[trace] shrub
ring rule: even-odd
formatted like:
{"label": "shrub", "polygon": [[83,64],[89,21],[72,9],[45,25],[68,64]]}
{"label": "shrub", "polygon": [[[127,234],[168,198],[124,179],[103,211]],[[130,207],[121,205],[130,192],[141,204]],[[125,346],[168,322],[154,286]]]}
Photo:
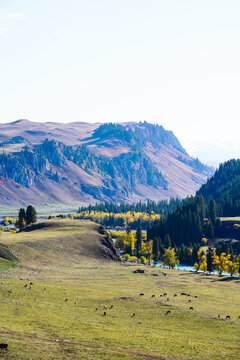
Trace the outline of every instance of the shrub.
{"label": "shrub", "polygon": [[127,261],[132,257],[128,254],[125,254],[123,257],[125,261]]}
{"label": "shrub", "polygon": [[134,262],[137,262],[137,257],[135,256],[131,256],[130,260]]}
{"label": "shrub", "polygon": [[140,262],[143,264],[145,264],[147,260],[146,257],[142,256],[140,258]]}
{"label": "shrub", "polygon": [[207,241],[207,238],[202,238],[201,242],[202,240],[202,244],[206,245]]}

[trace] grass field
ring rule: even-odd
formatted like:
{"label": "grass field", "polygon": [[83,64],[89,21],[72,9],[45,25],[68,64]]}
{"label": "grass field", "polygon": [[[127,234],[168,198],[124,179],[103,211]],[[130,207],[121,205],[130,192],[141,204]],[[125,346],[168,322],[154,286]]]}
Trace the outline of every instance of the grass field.
{"label": "grass field", "polygon": [[[223,277],[209,276],[164,269],[165,275],[160,268],[142,267],[148,271],[144,274],[133,274],[136,265],[116,263],[99,258],[100,249],[99,241],[101,237],[96,230],[96,225],[90,222],[67,220],[60,220],[48,227],[30,232],[15,234],[5,233],[2,240],[21,262],[17,267],[1,273],[0,300],[0,342],[9,344],[8,351],[0,350],[0,359],[18,359],[22,360],[39,359],[194,359],[204,360],[240,359],[240,280]],[[94,243],[98,250],[94,256]],[[180,295],[181,291],[192,296]],[[226,315],[230,315],[230,320],[225,320]]]}

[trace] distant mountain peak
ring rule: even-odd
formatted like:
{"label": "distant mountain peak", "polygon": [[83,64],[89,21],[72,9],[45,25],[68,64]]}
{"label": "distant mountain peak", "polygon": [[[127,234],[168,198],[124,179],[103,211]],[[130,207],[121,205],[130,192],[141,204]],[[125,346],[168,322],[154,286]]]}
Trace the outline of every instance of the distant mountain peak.
{"label": "distant mountain peak", "polygon": [[24,124],[22,123],[27,124],[33,123],[32,122],[26,119],[19,119],[10,123],[9,124],[9,125],[16,124]]}
{"label": "distant mountain peak", "polygon": [[0,124],[0,148],[4,149],[4,154],[0,156],[0,200],[3,204],[30,203],[34,204],[51,203],[67,203],[105,201],[117,201],[136,202],[140,200],[144,201],[148,199],[157,200],[175,197],[181,198],[194,194],[212,173],[212,169],[202,164],[196,159],[190,157],[172,131],[165,130],[163,126],[151,124],[147,122],[109,123],[104,124],[98,123],[93,124],[81,122],[67,123],[36,123],[25,119],[21,119],[9,124]]}

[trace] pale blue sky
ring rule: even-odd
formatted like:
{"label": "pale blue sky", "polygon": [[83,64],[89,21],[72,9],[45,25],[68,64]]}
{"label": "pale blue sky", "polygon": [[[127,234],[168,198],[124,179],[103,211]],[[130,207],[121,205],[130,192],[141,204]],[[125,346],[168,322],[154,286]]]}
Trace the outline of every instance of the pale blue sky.
{"label": "pale blue sky", "polygon": [[206,162],[215,164],[233,157],[240,157],[239,125],[240,111],[240,2],[236,0],[123,0],[119,1],[111,0],[0,0],[0,122],[9,122],[21,118],[26,118],[33,121],[57,121],[61,122],[78,121],[134,121],[145,120],[161,124],[174,132],[188,152]]}

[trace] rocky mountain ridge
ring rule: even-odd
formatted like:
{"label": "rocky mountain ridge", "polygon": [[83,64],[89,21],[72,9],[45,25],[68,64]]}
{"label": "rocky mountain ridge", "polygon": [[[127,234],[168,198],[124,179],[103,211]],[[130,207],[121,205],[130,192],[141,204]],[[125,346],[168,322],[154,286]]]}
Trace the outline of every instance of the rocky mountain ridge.
{"label": "rocky mountain ridge", "polygon": [[98,124],[76,123],[63,124],[53,123],[35,123],[25,120],[20,120],[13,123],[0,125],[0,202],[7,205],[22,203],[43,204],[56,203],[71,204],[80,202],[85,203],[108,200],[133,202],[146,199],[158,200],[177,196],[182,197],[193,194],[207,179],[214,171],[188,155],[172,132],[166,130],[161,126],[146,123]]}

